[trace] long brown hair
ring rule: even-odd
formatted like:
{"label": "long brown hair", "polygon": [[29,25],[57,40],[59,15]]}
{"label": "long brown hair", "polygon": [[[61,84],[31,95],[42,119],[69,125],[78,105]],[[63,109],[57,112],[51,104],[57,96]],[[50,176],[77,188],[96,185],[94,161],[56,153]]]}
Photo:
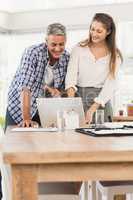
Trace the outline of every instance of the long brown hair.
{"label": "long brown hair", "polygon": [[[119,55],[121,59],[122,62],[123,60],[122,55],[120,51],[116,46],[116,29],[115,24],[111,16],[107,14],[103,13],[96,13],[93,18],[91,24],[94,22],[95,21],[101,22],[109,33],[106,37],[106,40],[107,46],[111,54],[110,58],[109,67],[109,73],[113,79],[114,77],[115,79],[116,65],[116,57]],[[89,38],[83,41],[82,41],[79,43],[81,47],[90,46],[90,45],[92,41],[91,40],[91,36],[89,32]],[[91,27],[91,26],[90,24],[90,29]]]}

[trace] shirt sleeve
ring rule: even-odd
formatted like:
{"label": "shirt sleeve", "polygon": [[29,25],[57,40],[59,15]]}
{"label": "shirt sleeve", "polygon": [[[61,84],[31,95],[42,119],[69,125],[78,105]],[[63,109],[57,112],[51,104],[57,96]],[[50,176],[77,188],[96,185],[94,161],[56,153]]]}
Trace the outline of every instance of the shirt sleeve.
{"label": "shirt sleeve", "polygon": [[32,89],[35,79],[35,70],[36,62],[37,58],[36,60],[36,55],[34,51],[35,50],[28,48],[30,49],[25,50],[25,51],[22,57],[20,65],[19,74],[19,90],[21,90],[25,87],[26,87],[30,90],[32,91]]}
{"label": "shirt sleeve", "polygon": [[121,61],[120,57],[117,57],[116,64],[116,69],[115,78],[111,78],[110,76],[106,77],[108,78],[106,79],[102,89],[98,96],[98,97],[95,98],[94,101],[99,104],[100,104],[104,107],[107,102],[113,97],[117,83],[118,79],[118,75],[119,69],[121,62]]}
{"label": "shirt sleeve", "polygon": [[77,55],[79,55],[78,50],[79,52],[78,47],[74,47],[71,53],[70,58],[68,65],[66,77],[65,82],[65,89],[67,89],[71,87],[75,88],[75,90],[77,90],[76,85],[77,85],[78,71],[79,56]]}

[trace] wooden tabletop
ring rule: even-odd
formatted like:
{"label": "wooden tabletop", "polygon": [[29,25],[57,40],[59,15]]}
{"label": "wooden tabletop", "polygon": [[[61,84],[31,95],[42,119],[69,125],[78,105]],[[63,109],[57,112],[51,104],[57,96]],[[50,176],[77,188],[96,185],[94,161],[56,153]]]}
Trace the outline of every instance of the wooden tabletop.
{"label": "wooden tabletop", "polygon": [[29,163],[29,164],[38,163],[58,163],[89,162],[123,162],[127,161],[129,162],[133,162],[133,136],[125,137],[102,137],[98,138],[86,135],[81,134],[73,131],[69,131],[58,133],[60,132],[48,132],[50,133],[44,132],[45,133],[39,132],[11,132],[9,129],[8,133],[3,138],[1,142],[1,150],[3,154],[4,162],[12,164]]}
{"label": "wooden tabletop", "polygon": [[113,116],[113,120],[114,122],[118,122],[125,121],[125,122],[129,121],[133,121],[133,116]]}

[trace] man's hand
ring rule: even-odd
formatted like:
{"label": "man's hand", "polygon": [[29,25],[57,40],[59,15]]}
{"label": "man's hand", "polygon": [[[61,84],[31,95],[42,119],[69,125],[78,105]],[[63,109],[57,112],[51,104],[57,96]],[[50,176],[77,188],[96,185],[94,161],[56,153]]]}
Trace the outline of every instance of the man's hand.
{"label": "man's hand", "polygon": [[62,94],[61,93],[58,89],[50,87],[46,85],[44,86],[44,90],[46,90],[50,93],[52,97],[58,97]]}
{"label": "man's hand", "polygon": [[33,121],[29,119],[30,120],[26,119],[28,120],[24,120],[17,126],[22,127],[31,127],[38,128],[39,126],[39,124],[35,121]]}
{"label": "man's hand", "polygon": [[36,121],[32,121],[30,116],[31,104],[31,93],[29,89],[25,87],[25,89],[24,87],[21,93],[21,105],[22,115],[23,121],[17,126],[26,127],[37,127],[39,126],[37,122]]}

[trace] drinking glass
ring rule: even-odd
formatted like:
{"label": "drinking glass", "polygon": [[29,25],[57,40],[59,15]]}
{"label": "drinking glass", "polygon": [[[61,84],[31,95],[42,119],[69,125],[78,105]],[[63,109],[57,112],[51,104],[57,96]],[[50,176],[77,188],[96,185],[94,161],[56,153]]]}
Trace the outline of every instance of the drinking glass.
{"label": "drinking glass", "polygon": [[100,125],[104,124],[104,110],[102,109],[98,109],[97,111],[96,109],[95,118],[95,124]]}

